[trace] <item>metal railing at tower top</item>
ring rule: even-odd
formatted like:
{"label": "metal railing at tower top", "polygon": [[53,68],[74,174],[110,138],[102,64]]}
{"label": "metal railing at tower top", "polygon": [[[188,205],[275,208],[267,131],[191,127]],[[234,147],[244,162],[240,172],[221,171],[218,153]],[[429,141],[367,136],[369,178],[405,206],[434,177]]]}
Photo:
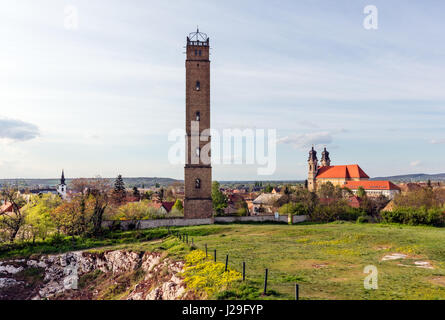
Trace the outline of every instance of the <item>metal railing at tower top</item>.
{"label": "metal railing at tower top", "polygon": [[189,36],[188,38],[187,36],[187,46],[205,46],[203,47],[209,46],[209,39],[208,37],[206,41],[198,41],[200,40],[194,41],[190,40]]}

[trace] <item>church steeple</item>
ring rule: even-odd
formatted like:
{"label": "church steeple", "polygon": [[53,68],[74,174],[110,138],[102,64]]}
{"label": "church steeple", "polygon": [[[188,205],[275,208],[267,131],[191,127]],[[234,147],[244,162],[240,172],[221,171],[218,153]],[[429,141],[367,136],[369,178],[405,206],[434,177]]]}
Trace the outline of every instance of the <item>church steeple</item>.
{"label": "church steeple", "polygon": [[327,150],[325,146],[323,153],[322,151],[321,165],[324,166],[330,166],[331,161],[329,156],[329,152]]}
{"label": "church steeple", "polygon": [[65,200],[67,196],[67,188],[65,180],[64,171],[63,169],[62,172],[62,176],[61,174],[60,184],[58,186],[57,191],[60,197]]}
{"label": "church steeple", "polygon": [[62,170],[62,173],[60,183],[61,185],[65,185],[65,183],[64,170]]}

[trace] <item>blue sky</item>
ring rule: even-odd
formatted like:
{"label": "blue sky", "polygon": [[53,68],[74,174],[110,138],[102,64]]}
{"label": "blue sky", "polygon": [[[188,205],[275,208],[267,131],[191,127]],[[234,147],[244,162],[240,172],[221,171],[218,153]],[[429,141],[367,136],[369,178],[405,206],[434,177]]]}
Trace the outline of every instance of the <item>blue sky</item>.
{"label": "blue sky", "polygon": [[[184,127],[185,89],[184,48],[186,36],[198,26],[211,37],[212,128],[253,128],[276,129],[281,142],[277,148],[277,170],[273,176],[257,177],[257,166],[214,165],[213,179],[302,179],[306,178],[308,149],[313,143],[320,149],[327,144],[333,164],[358,164],[371,176],[445,172],[445,43],[443,39],[445,2],[441,1],[246,1],[132,1],[98,0],[94,1],[19,0],[0,2],[0,137],[0,178],[35,178],[56,177],[64,167],[67,177],[116,176],[119,172],[125,176],[155,176],[183,178],[183,166],[169,164],[167,156],[172,143],[167,140],[169,130]],[[363,29],[364,7],[371,4],[379,9],[378,31]],[[66,5],[74,5],[78,11],[79,25],[77,31],[64,28]]]}

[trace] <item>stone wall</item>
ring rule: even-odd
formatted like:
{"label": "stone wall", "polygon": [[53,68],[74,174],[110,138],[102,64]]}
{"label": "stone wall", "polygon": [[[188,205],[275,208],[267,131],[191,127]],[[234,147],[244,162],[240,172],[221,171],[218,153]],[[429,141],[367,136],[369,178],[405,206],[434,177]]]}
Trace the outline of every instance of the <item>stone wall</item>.
{"label": "stone wall", "polygon": [[[274,215],[264,215],[262,216],[252,216],[230,217],[216,217],[214,218],[215,222],[220,223],[246,222],[281,222],[288,223],[288,216],[286,215],[280,215],[277,220]],[[293,216],[293,220],[292,223],[299,223],[303,222],[307,220],[307,216]]]}
{"label": "stone wall", "polygon": [[[103,221],[102,228],[109,229],[114,225],[112,224],[119,225],[121,230],[127,230],[136,228],[140,229],[149,229],[163,227],[174,227],[202,225],[208,225],[216,223],[214,222],[221,223],[248,222],[279,222],[288,223],[288,215],[280,215],[277,220],[274,215],[266,215],[264,216],[254,216],[232,217],[221,217],[197,219],[184,219],[180,218],[172,219],[140,220],[128,221]],[[293,216],[293,223],[300,223],[308,220],[307,216]]]}
{"label": "stone wall", "polygon": [[189,219],[178,218],[174,219],[166,219],[144,220],[137,220],[115,221],[102,221],[102,227],[106,229],[110,229],[114,224],[120,224],[121,230],[128,230],[133,228],[137,226],[138,229],[149,229],[162,227],[187,226],[202,225],[206,225],[213,224],[214,222],[213,218],[195,219]]}

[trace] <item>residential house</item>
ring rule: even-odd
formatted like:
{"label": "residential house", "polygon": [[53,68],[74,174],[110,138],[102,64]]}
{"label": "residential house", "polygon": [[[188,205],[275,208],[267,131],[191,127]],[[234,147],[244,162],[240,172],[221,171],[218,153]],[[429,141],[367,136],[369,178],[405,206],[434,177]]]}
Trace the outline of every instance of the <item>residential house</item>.
{"label": "residential house", "polygon": [[274,214],[277,208],[275,206],[276,201],[278,201],[282,196],[281,194],[263,193],[254,200],[252,205],[253,209],[252,211],[252,215],[269,215]]}

